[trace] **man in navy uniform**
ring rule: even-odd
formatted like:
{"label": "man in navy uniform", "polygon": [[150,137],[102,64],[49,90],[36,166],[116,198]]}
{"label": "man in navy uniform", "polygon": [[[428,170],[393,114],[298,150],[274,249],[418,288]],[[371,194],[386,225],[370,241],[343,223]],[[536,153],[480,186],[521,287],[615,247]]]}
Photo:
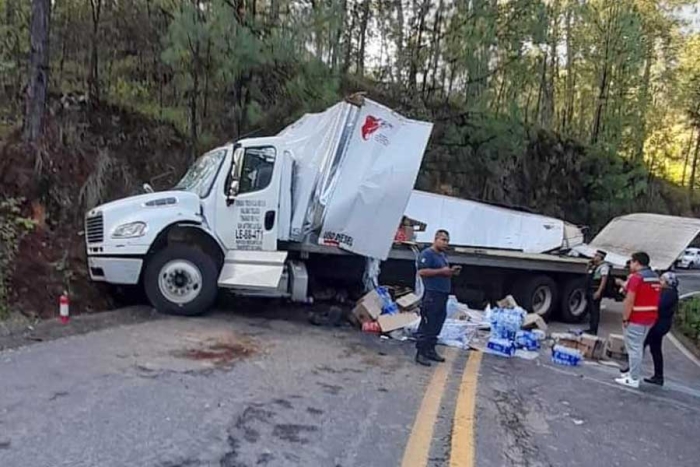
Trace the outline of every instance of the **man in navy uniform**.
{"label": "man in navy uniform", "polygon": [[451,277],[459,272],[462,267],[456,266],[450,267],[446,254],[449,244],[449,233],[445,230],[437,230],[432,246],[422,251],[418,263],[418,273],[422,279],[424,287],[424,292],[421,309],[421,320],[417,335],[417,347],[416,362],[425,366],[431,366],[431,361],[442,362],[446,360],[435,351],[436,342],[446,318],[446,305],[451,289]]}

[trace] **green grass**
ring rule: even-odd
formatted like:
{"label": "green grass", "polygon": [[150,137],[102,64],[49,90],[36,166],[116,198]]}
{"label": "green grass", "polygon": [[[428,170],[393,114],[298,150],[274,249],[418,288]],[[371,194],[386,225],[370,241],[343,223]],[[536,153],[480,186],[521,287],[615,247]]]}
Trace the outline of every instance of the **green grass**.
{"label": "green grass", "polygon": [[693,297],[688,299],[681,301],[675,317],[674,324],[675,328],[692,342],[696,347],[700,347],[700,297]]}

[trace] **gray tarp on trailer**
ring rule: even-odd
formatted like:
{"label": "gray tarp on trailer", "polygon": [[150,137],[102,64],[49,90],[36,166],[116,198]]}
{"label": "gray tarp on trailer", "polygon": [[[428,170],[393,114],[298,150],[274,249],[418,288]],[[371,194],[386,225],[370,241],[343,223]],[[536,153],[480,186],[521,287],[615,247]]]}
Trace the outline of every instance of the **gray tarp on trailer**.
{"label": "gray tarp on trailer", "polygon": [[700,219],[643,213],[636,213],[615,218],[587,245],[577,246],[575,250],[585,256],[591,257],[597,249],[608,253],[606,260],[616,266],[623,267],[633,252],[644,251],[650,255],[652,269],[663,270],[669,269],[684,250],[700,233]]}

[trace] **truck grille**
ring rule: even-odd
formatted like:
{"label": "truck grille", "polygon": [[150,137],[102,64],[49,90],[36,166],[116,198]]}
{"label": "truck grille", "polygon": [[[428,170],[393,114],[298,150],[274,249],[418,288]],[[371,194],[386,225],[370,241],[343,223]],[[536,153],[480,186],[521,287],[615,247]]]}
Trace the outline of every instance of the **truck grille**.
{"label": "truck grille", "polygon": [[88,243],[99,243],[103,242],[104,236],[104,225],[103,214],[100,212],[95,215],[86,217],[86,235]]}

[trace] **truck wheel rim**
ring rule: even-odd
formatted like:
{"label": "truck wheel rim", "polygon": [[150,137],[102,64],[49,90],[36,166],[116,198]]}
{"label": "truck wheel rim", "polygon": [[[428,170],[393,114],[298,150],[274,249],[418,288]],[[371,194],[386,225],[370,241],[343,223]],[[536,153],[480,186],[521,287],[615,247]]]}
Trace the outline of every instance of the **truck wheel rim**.
{"label": "truck wheel rim", "polygon": [[532,309],[533,313],[540,315],[546,314],[551,307],[552,303],[552,293],[549,287],[545,286],[541,286],[536,288],[533,294],[532,305]]}
{"label": "truck wheel rim", "polygon": [[569,311],[571,315],[576,317],[581,315],[585,312],[587,304],[586,302],[585,295],[582,290],[576,290],[569,295],[568,305]]}
{"label": "truck wheel rim", "polygon": [[164,265],[161,269],[159,276],[159,288],[162,295],[168,300],[173,303],[184,304],[191,302],[201,293],[202,285],[202,276],[198,268],[191,262],[184,260],[172,260]]}

